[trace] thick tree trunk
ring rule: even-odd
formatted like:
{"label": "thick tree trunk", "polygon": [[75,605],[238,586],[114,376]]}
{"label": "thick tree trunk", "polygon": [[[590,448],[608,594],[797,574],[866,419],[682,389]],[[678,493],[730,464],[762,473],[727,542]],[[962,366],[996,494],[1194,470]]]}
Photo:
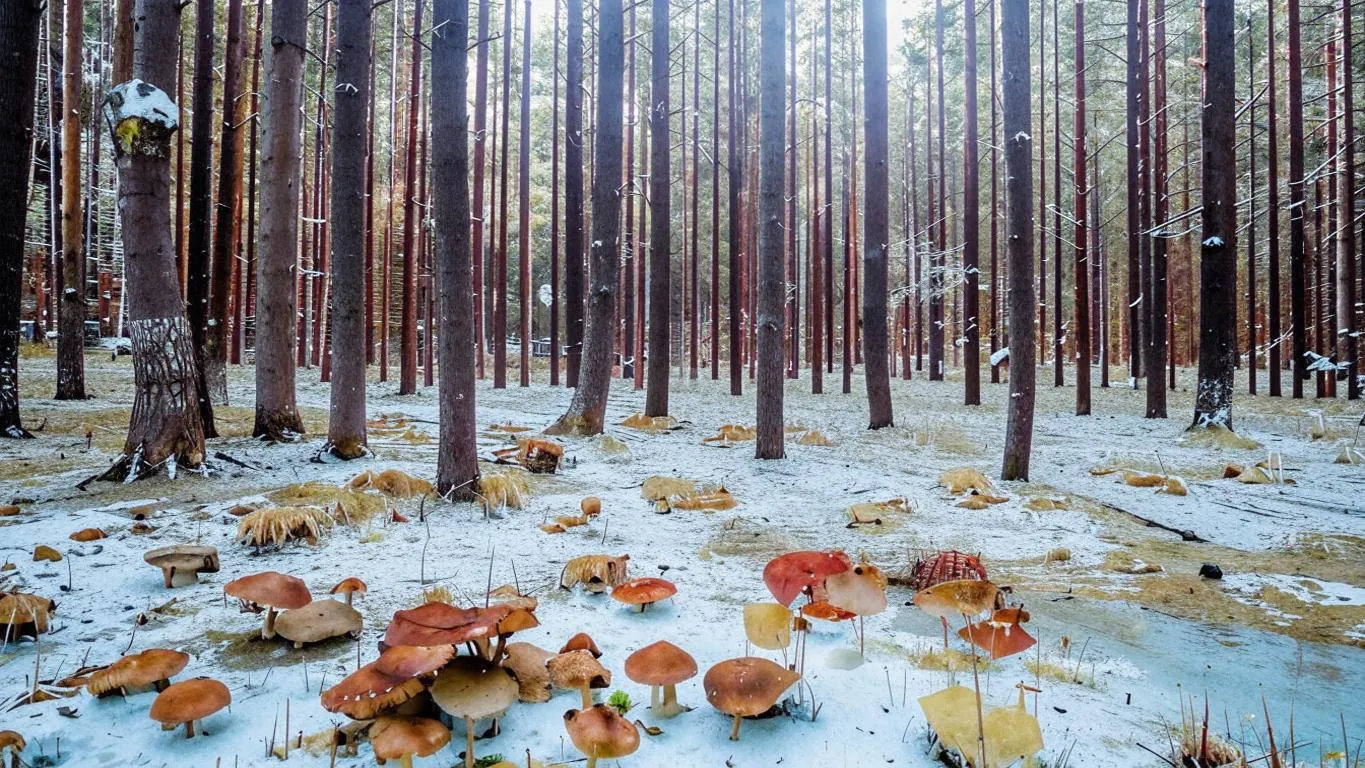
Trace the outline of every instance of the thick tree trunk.
{"label": "thick tree trunk", "polygon": [[1356,187],[1354,153],[1354,112],[1353,89],[1356,73],[1353,63],[1352,9],[1350,0],[1340,0],[1340,27],[1342,36],[1340,70],[1342,74],[1340,90],[1342,125],[1341,149],[1337,157],[1338,181],[1338,217],[1336,259],[1336,358],[1346,369],[1348,399],[1355,400],[1360,397],[1355,314],[1357,310],[1355,287],[1356,269],[1355,246],[1355,202]]}
{"label": "thick tree trunk", "polygon": [[1087,208],[1086,133],[1085,36],[1083,0],[1076,0],[1074,20],[1075,40],[1075,104],[1073,128],[1074,227],[1074,296],[1076,324],[1076,415],[1087,415],[1091,413],[1091,383],[1090,378],[1091,326],[1089,292],[1089,265],[1087,255]]}
{"label": "thick tree trunk", "polygon": [[587,435],[599,434],[602,430],[612,371],[612,341],[615,329],[615,312],[619,272],[618,265],[621,200],[618,188],[622,171],[624,38],[621,0],[601,0],[599,7],[599,57],[594,140],[596,163],[592,190],[593,200],[592,242],[590,247],[591,287],[588,299],[586,333],[578,386],[567,413],[545,432],[551,434],[577,433]]}
{"label": "thick tree trunk", "polygon": [[784,334],[786,294],[783,265],[784,245],[784,115],[785,111],[784,76],[784,49],[786,29],[786,9],[784,0],[762,0],[760,22],[760,120],[758,220],[757,402],[756,459],[779,459],[784,457],[783,395],[784,391]]}
{"label": "thick tree trunk", "polygon": [[1221,426],[1232,429],[1232,395],[1236,353],[1236,262],[1237,247],[1236,178],[1234,5],[1233,0],[1204,0],[1204,76],[1202,130],[1202,219],[1200,272],[1201,284],[1201,325],[1198,376],[1193,424],[1197,427]]}
{"label": "thick tree trunk", "polygon": [[295,346],[297,309],[295,285],[297,274],[304,52],[306,45],[307,0],[273,0],[271,5],[270,42],[263,113],[265,118],[260,165],[260,219],[256,312],[256,411],[253,435],[275,441],[296,439],[304,430],[296,404],[295,384],[296,370]]}
{"label": "thick tree trunk", "polygon": [[216,220],[213,235],[214,251],[206,333],[206,344],[203,356],[208,397],[211,403],[227,404],[226,366],[228,357],[231,300],[234,294],[233,277],[238,251],[240,184],[243,156],[243,136],[238,105],[243,51],[243,19],[242,0],[228,0],[223,77],[223,121],[220,142],[220,155]]}
{"label": "thick tree trunk", "polygon": [[[7,76],[0,78],[0,114],[11,116],[0,124],[0,145],[10,149],[0,155],[0,436],[12,438],[32,437],[22,426],[19,404],[19,365],[20,329],[28,190],[33,136],[38,64],[38,34],[43,8],[38,0],[15,0],[0,4],[0,64]],[[35,315],[35,325],[42,321]]]}
{"label": "thick tree trunk", "polygon": [[567,0],[567,19],[565,109],[565,293],[566,387],[577,387],[582,358],[584,326],[584,219],[583,96],[583,0]]}
{"label": "thick tree trunk", "polygon": [[440,321],[438,348],[441,375],[439,379],[440,437],[437,472],[437,492],[452,500],[472,500],[479,490],[475,427],[475,348],[473,330],[472,265],[467,134],[467,80],[468,0],[435,0],[432,23],[440,30],[432,35],[432,87],[447,97],[432,101],[432,154],[433,198],[436,226],[436,263]]}
{"label": "thick tree trunk", "polygon": [[332,351],[329,428],[324,452],[341,459],[354,459],[366,454],[366,406],[364,293],[366,134],[370,95],[368,75],[372,28],[372,0],[338,0],[336,47],[336,87],[334,91],[331,186],[331,247]]}
{"label": "thick tree trunk", "polygon": [[[889,233],[889,185],[887,49],[886,34],[867,34],[864,39],[865,141],[866,206],[864,217],[864,287],[862,300],[865,381],[869,407],[869,429],[878,429],[894,424],[889,379],[887,308]],[[863,29],[871,31],[883,29],[887,23],[886,0],[863,0]]]}
{"label": "thick tree trunk", "polygon": [[644,412],[647,417],[668,415],[669,396],[671,271],[670,150],[669,37],[669,0],[653,0],[651,22],[652,33],[651,82],[649,122],[651,143],[650,149],[649,200],[650,207],[649,312],[647,369],[648,383]]}
{"label": "thick tree trunk", "polygon": [[[1167,418],[1166,363],[1170,346],[1167,268],[1168,240],[1163,231],[1151,237],[1149,278],[1146,292],[1150,298],[1148,315],[1146,414],[1147,418]],[[1148,226],[1164,226],[1169,214],[1167,167],[1167,131],[1166,8],[1164,0],[1156,0],[1154,31],[1155,66],[1153,80],[1155,129],[1151,149],[1155,159],[1153,171],[1150,175],[1156,223]]]}
{"label": "thick tree trunk", "polygon": [[411,36],[409,89],[407,101],[407,123],[404,192],[404,214],[402,286],[402,310],[400,350],[400,394],[414,394],[417,390],[418,347],[417,332],[417,313],[418,297],[417,284],[418,264],[421,254],[418,245],[420,234],[418,230],[421,213],[418,209],[418,166],[419,122],[422,101],[423,13],[424,0],[416,0]]}
{"label": "thick tree trunk", "polygon": [[1267,153],[1268,163],[1267,176],[1268,196],[1267,200],[1268,226],[1268,316],[1269,338],[1268,361],[1269,395],[1276,398],[1282,395],[1281,376],[1282,372],[1281,301],[1279,171],[1280,164],[1277,119],[1278,108],[1276,62],[1279,52],[1276,47],[1275,18],[1278,2],[1267,0],[1267,22],[1266,35],[1269,54],[1266,58],[1267,68]]}
{"label": "thick tree trunk", "polygon": [[199,393],[197,397],[206,436],[216,437],[212,404],[209,397],[206,375],[208,356],[207,344],[211,282],[211,221],[213,164],[212,159],[214,124],[214,47],[216,12],[216,0],[202,0],[195,5],[195,34],[189,172],[189,215],[187,243],[186,292],[186,311],[193,335],[195,351],[198,357]]}
{"label": "thick tree trunk", "polygon": [[786,340],[786,374],[788,378],[797,378],[800,367],[800,281],[799,268],[800,260],[797,248],[798,175],[797,170],[798,144],[797,117],[798,100],[797,51],[797,8],[795,0],[788,0],[787,16],[791,25],[791,31],[784,42],[788,45],[787,62],[787,86],[789,97],[786,107],[785,160],[786,169],[785,216],[785,284],[784,288]]}
{"label": "thick tree trunk", "polygon": [[1303,398],[1303,382],[1308,378],[1307,357],[1307,279],[1305,253],[1305,208],[1306,200],[1305,177],[1303,84],[1300,11],[1300,0],[1287,0],[1287,19],[1288,47],[1287,56],[1289,143],[1289,175],[1288,182],[1290,194],[1289,216],[1290,230],[1289,242],[1291,307],[1292,398]]}
{"label": "thick tree trunk", "polygon": [[115,0],[114,11],[114,22],[115,26],[112,50],[112,80],[115,84],[124,82],[132,78],[134,62],[135,16],[135,0]]}
{"label": "thick tree trunk", "polygon": [[84,326],[86,315],[85,267],[82,225],[81,138],[84,53],[84,0],[64,0],[64,41],[61,112],[62,139],[61,224],[62,231],[61,268],[63,289],[60,295],[57,362],[56,400],[85,400],[84,351]]}
{"label": "thick tree trunk", "polygon": [[729,38],[728,53],[729,75],[727,79],[729,100],[727,113],[729,120],[727,147],[729,161],[728,196],[729,297],[728,305],[729,363],[730,395],[741,396],[743,386],[742,353],[743,349],[742,320],[744,313],[742,298],[743,240],[741,234],[741,192],[744,178],[743,151],[745,124],[740,113],[743,97],[740,92],[739,79],[740,72],[736,65],[736,51],[743,33],[736,25],[735,0],[729,0]]}
{"label": "thick tree trunk", "polygon": [[964,233],[962,263],[964,273],[963,302],[963,329],[959,335],[964,339],[964,404],[980,406],[980,328],[979,295],[980,213],[977,75],[977,13],[975,0],[966,0],[964,11],[964,36],[965,54],[964,85],[963,202],[962,221]]}
{"label": "thick tree trunk", "polygon": [[531,51],[532,17],[531,0],[525,0],[524,16],[520,114],[519,125],[519,187],[518,191],[519,219],[518,223],[519,273],[518,277],[520,356],[519,385],[525,388],[530,385],[533,304],[532,295],[530,205],[531,119],[530,101],[531,81]]}
{"label": "thick tree trunk", "polygon": [[1001,16],[1003,116],[1006,170],[1006,252],[1011,290],[1009,294],[1010,358],[1010,394],[1001,478],[1005,480],[1027,480],[1029,476],[1035,391],[1035,348],[1033,316],[1034,311],[1032,246],[1033,229],[1030,121],[1029,21],[1027,0],[1002,0]]}

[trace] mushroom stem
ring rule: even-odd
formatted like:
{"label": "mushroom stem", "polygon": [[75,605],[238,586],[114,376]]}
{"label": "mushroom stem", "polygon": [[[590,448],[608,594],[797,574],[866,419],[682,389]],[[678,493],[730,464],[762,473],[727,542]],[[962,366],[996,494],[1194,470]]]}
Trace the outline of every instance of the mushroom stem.
{"label": "mushroom stem", "polygon": [[412,759],[412,755],[403,755],[400,759],[400,768],[412,768],[413,764]]}
{"label": "mushroom stem", "polygon": [[588,756],[586,764],[586,768],[596,768],[597,758],[593,756]]}
{"label": "mushroom stem", "polygon": [[345,593],[345,603],[348,607],[352,606],[352,599],[353,593],[349,591]]}
{"label": "mushroom stem", "polygon": [[266,615],[262,632],[262,638],[267,640],[272,639],[276,636],[274,625],[275,625],[276,612],[273,607],[267,607]]}
{"label": "mushroom stem", "polygon": [[[985,764],[986,748],[984,734],[984,726],[979,679],[977,655],[974,648],[969,648],[972,659],[973,680],[976,697],[976,710],[978,729],[978,742],[983,766]],[[970,619],[964,614],[964,624],[970,629]]]}
{"label": "mushroom stem", "polygon": [[185,723],[185,733],[187,739],[192,738],[195,736],[194,720],[190,720]]}
{"label": "mushroom stem", "polygon": [[164,582],[164,587],[167,589],[171,589],[173,585],[174,567],[170,566],[162,567]]}
{"label": "mushroom stem", "polygon": [[676,685],[667,685],[663,687],[663,702],[657,709],[656,714],[661,717],[673,717],[688,710],[677,703],[676,697]]}
{"label": "mushroom stem", "polygon": [[496,646],[494,652],[489,660],[497,663],[502,658],[506,645],[507,635],[499,634]]}
{"label": "mushroom stem", "polygon": [[651,700],[650,709],[657,709],[660,704],[660,686],[652,685],[651,688]]}
{"label": "mushroom stem", "polygon": [[741,723],[741,715],[735,713],[732,730],[730,736],[730,741],[737,741],[739,738]]}
{"label": "mushroom stem", "polygon": [[639,609],[639,613],[644,613],[646,609],[650,603],[641,603]]}
{"label": "mushroom stem", "polygon": [[592,708],[593,704],[590,689],[590,683],[586,680],[581,687],[583,705],[582,709],[588,709]]}
{"label": "mushroom stem", "polygon": [[471,718],[465,717],[466,733],[466,743],[465,764],[466,768],[473,768],[474,764],[474,740],[475,742],[474,729],[475,723]]}

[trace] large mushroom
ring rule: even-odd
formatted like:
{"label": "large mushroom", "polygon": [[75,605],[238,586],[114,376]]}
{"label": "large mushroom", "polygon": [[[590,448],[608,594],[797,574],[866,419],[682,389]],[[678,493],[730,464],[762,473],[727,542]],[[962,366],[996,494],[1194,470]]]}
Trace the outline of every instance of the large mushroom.
{"label": "large mushroom", "polygon": [[530,643],[516,642],[508,645],[505,650],[505,655],[500,665],[511,674],[518,684],[520,701],[532,703],[543,703],[551,699],[551,687],[546,662],[555,655]]}
{"label": "large mushroom", "polygon": [[184,724],[186,738],[192,738],[195,734],[194,722],[209,716],[230,705],[231,697],[228,688],[220,682],[206,677],[200,677],[170,685],[157,696],[150,709],[150,717],[168,727]]}
{"label": "large mushroom", "polygon": [[565,727],[574,745],[587,756],[586,768],[596,768],[598,759],[613,759],[630,755],[638,749],[640,741],[638,729],[609,705],[599,704],[579,710],[567,710],[564,716]]}
{"label": "large mushroom", "polygon": [[283,611],[276,618],[274,628],[277,634],[293,642],[295,649],[305,645],[347,635],[357,637],[363,629],[363,616],[353,608],[337,600],[320,600],[311,602],[302,607]]}
{"label": "large mushroom", "polygon": [[[658,641],[637,651],[627,658],[624,666],[627,677],[634,682],[651,686],[651,710],[659,717],[670,718],[689,709],[678,704],[676,697],[676,685],[695,676],[698,668],[694,658],[684,650],[666,641]],[[659,697],[660,688],[664,689],[662,704]]]}
{"label": "large mushroom", "polygon": [[940,618],[943,626],[945,650],[948,644],[948,619],[961,618],[966,622],[972,617],[993,609],[999,590],[995,585],[984,579],[958,579],[942,582],[917,592],[913,599],[914,604],[927,613]]}
{"label": "large mushroom", "polygon": [[199,573],[217,573],[220,567],[218,553],[215,547],[183,544],[152,549],[144,554],[144,561],[162,571],[165,589],[195,584]]}
{"label": "large mushroom", "polygon": [[268,571],[239,578],[228,583],[224,588],[225,594],[238,598],[244,612],[266,613],[261,635],[263,639],[275,638],[275,627],[276,611],[280,609],[291,610],[303,607],[312,601],[310,592],[303,581],[295,577],[272,571]]}
{"label": "large mushroom", "polygon": [[474,765],[475,722],[492,717],[496,731],[496,721],[518,698],[518,685],[504,668],[491,665],[481,659],[466,656],[457,658],[455,662],[441,671],[430,688],[432,699],[444,711],[452,716],[464,719],[466,731],[466,744],[465,765],[470,768]]}
{"label": "large mushroom", "polygon": [[169,678],[183,670],[189,659],[188,653],[166,649],[149,649],[139,653],[122,657],[109,666],[92,673],[86,686],[89,692],[98,697],[105,697],[117,693],[125,696],[130,692],[137,692],[150,688],[160,692],[169,686]]}
{"label": "large mushroom", "polygon": [[10,755],[9,768],[20,768],[21,764],[20,754],[26,747],[26,742],[22,735],[12,730],[0,731],[0,758],[7,750]]}
{"label": "large mushroom", "polygon": [[773,662],[759,657],[742,657],[721,662],[712,667],[704,676],[703,683],[708,701],[712,706],[734,718],[730,740],[738,740],[742,717],[750,717],[762,714],[772,708],[787,689],[801,679],[799,674]]}
{"label": "large mushroom", "polygon": [[330,712],[340,713],[357,720],[369,719],[400,705],[424,691],[425,687],[421,679],[386,674],[377,668],[378,662],[370,662],[322,693],[321,702],[324,709]]}
{"label": "large mushroom", "polygon": [[842,551],[834,550],[829,552],[809,551],[790,552],[773,559],[764,567],[763,576],[765,584],[779,603],[788,606],[801,594],[806,594],[814,600],[823,599],[823,585],[827,577],[849,570],[853,565],[849,557]]}
{"label": "large mushroom", "polygon": [[478,640],[485,640],[493,635],[499,622],[510,614],[512,609],[502,605],[494,605],[488,608],[462,608],[439,602],[428,602],[416,608],[396,612],[386,631],[384,642],[386,646],[407,645],[427,646],[440,645],[457,645]]}
{"label": "large mushroom", "polygon": [[356,577],[349,577],[344,579],[330,590],[330,595],[343,594],[346,605],[351,607],[354,595],[364,595],[367,591],[367,586],[364,581]]}
{"label": "large mushroom", "polygon": [[395,646],[387,648],[372,664],[376,671],[397,678],[413,678],[434,674],[447,664],[455,654],[454,646],[444,645],[442,646]]}
{"label": "large mushroom", "polygon": [[591,708],[592,704],[590,689],[609,687],[611,680],[611,673],[597,661],[589,650],[573,650],[550,658],[546,663],[550,681],[555,687],[577,689],[582,693],[583,709]]}
{"label": "large mushroom", "polygon": [[639,612],[643,613],[650,604],[676,595],[677,589],[673,583],[663,579],[654,577],[645,577],[628,581],[613,588],[611,595],[613,599],[626,604],[639,607]]}
{"label": "large mushroom", "polygon": [[369,730],[369,737],[378,764],[384,765],[387,760],[398,760],[401,768],[412,768],[413,757],[426,757],[436,753],[450,741],[451,731],[437,720],[421,717],[385,716],[377,719]]}

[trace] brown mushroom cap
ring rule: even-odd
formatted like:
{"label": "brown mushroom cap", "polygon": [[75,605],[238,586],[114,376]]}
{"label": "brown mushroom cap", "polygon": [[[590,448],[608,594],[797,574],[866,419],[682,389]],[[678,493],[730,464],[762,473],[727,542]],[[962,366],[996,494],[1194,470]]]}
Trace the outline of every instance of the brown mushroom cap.
{"label": "brown mushroom cap", "polygon": [[356,577],[348,577],[340,582],[330,590],[330,594],[362,594],[367,592],[367,586],[364,581]]}
{"label": "brown mushroom cap", "polygon": [[547,660],[546,667],[552,684],[561,688],[581,688],[586,685],[594,689],[607,688],[611,682],[611,672],[600,664],[588,650],[576,650],[559,654]]}
{"label": "brown mushroom cap", "polygon": [[140,653],[122,657],[108,667],[95,671],[90,677],[87,687],[91,694],[98,696],[124,688],[150,685],[169,678],[183,670],[189,659],[188,653],[166,649],[149,649]]}
{"label": "brown mushroom cap", "polygon": [[914,604],[931,615],[946,619],[977,615],[993,608],[998,589],[994,584],[983,579],[961,579],[943,582],[917,592],[913,599]]}
{"label": "brown mushroom cap", "polygon": [[224,588],[225,593],[248,603],[282,609],[297,609],[309,604],[313,600],[307,586],[301,579],[272,571],[268,571],[239,578],[228,583]]}
{"label": "brown mushroom cap", "polygon": [[799,674],[767,659],[756,657],[742,657],[721,662],[712,667],[704,676],[703,683],[708,701],[717,709],[728,714],[749,717],[761,714],[773,707],[787,689],[801,678]]}
{"label": "brown mushroom cap", "polygon": [[551,698],[551,687],[546,662],[555,655],[530,643],[518,642],[506,645],[505,657],[501,664],[516,680],[519,688],[519,697],[521,701],[533,703],[543,703]]}
{"label": "brown mushroom cap", "polygon": [[598,704],[590,708],[567,711],[564,716],[566,730],[575,746],[592,760],[624,757],[635,752],[639,748],[640,738],[637,727],[622,716],[613,708],[604,704]]}
{"label": "brown mushroom cap", "polygon": [[475,657],[461,656],[440,672],[430,688],[432,699],[444,711],[453,716],[475,720],[499,716],[518,700],[518,686],[506,670]]}
{"label": "brown mushroom cap", "polygon": [[602,654],[598,647],[591,637],[586,633],[580,632],[569,639],[559,651],[561,654],[576,650],[588,650],[594,658],[600,658]]}
{"label": "brown mushroom cap", "polygon": [[168,586],[191,584],[195,582],[197,573],[215,573],[220,570],[218,552],[213,546],[183,545],[174,545],[150,550],[144,554],[144,561],[153,566],[159,568],[166,574]]}
{"label": "brown mushroom cap", "polygon": [[421,717],[385,716],[377,719],[369,730],[369,737],[376,759],[380,761],[410,757],[424,757],[432,755],[449,743],[451,734],[449,729],[436,720]]}
{"label": "brown mushroom cap", "polygon": [[673,583],[663,579],[654,577],[645,577],[626,582],[617,586],[612,590],[611,597],[617,601],[632,605],[647,605],[671,597],[677,593],[677,588]]}
{"label": "brown mushroom cap", "polygon": [[164,724],[175,725],[191,722],[208,716],[228,706],[231,702],[230,692],[222,682],[205,677],[200,677],[172,684],[159,694],[151,706],[149,714],[152,719]]}
{"label": "brown mushroom cap", "polygon": [[26,747],[26,742],[22,735],[15,731],[11,730],[0,731],[0,752],[6,749],[10,749],[16,752],[22,752]]}
{"label": "brown mushroom cap", "polygon": [[495,633],[497,624],[510,613],[511,609],[501,605],[494,605],[488,608],[461,608],[438,602],[430,602],[413,609],[396,612],[385,634],[384,643],[389,646],[406,645],[430,646],[437,645],[454,645],[491,636]]}
{"label": "brown mushroom cap", "polygon": [[314,643],[345,635],[357,636],[363,628],[363,617],[359,612],[344,603],[334,600],[318,600],[299,608],[284,611],[277,618],[274,626],[276,633],[297,644]]}
{"label": "brown mushroom cap", "polygon": [[107,534],[100,528],[86,528],[73,533],[69,537],[71,540],[79,542],[86,542],[98,540],[106,538]]}
{"label": "brown mushroom cap", "polygon": [[425,686],[419,679],[398,677],[385,674],[376,668],[373,662],[365,665],[323,693],[320,700],[323,708],[330,712],[338,712],[354,719],[369,719],[384,711],[402,704],[423,691]]}
{"label": "brown mushroom cap", "polygon": [[56,608],[56,602],[36,595],[17,593],[10,593],[0,596],[0,638],[7,638],[13,640],[26,634],[35,637],[39,634],[47,632],[50,615]]}
{"label": "brown mushroom cap", "polygon": [[34,548],[33,557],[34,562],[43,561],[56,562],[62,560],[62,556],[55,548],[45,545],[39,545]]}
{"label": "brown mushroom cap", "polygon": [[398,678],[410,678],[433,674],[448,663],[455,654],[455,647],[448,645],[440,646],[393,646],[386,649],[372,664],[379,673]]}
{"label": "brown mushroom cap", "polygon": [[518,632],[539,627],[540,623],[534,614],[533,609],[519,608],[514,609],[497,624],[497,635],[509,635]]}
{"label": "brown mushroom cap", "polygon": [[682,649],[666,641],[658,641],[635,652],[626,659],[624,669],[627,677],[637,683],[654,686],[676,685],[695,676],[699,670],[693,657]]}

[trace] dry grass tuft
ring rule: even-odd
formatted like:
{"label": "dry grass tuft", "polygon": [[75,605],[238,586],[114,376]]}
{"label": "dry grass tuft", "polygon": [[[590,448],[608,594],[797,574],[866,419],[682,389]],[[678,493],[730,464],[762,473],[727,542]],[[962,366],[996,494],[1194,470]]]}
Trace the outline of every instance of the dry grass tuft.
{"label": "dry grass tuft", "polygon": [[238,540],[257,547],[274,545],[281,546],[290,541],[304,539],[313,545],[333,524],[333,517],[325,508],[308,506],[304,507],[269,507],[255,510],[240,519],[237,536]]}
{"label": "dry grass tuft", "polygon": [[523,471],[509,470],[488,470],[479,478],[479,500],[486,511],[504,507],[522,509],[529,500],[531,492]]}
{"label": "dry grass tuft", "polygon": [[278,506],[320,506],[334,509],[337,520],[352,526],[359,526],[386,512],[385,499],[379,495],[320,482],[306,482],[288,486],[265,495],[267,499]]}

